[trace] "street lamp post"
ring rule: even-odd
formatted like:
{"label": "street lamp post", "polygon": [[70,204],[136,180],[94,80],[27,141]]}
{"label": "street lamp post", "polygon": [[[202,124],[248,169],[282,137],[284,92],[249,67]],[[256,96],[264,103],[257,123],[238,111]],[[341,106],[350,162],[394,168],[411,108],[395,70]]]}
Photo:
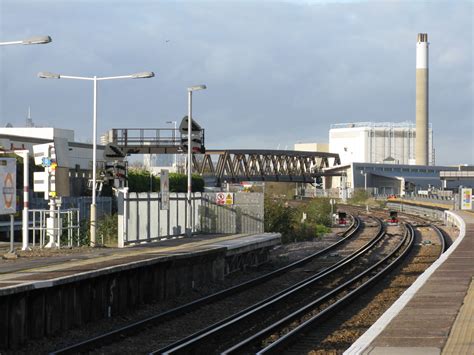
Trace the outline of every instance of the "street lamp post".
{"label": "street lamp post", "polygon": [[149,78],[154,77],[154,72],[142,72],[129,75],[109,77],[99,77],[95,76],[91,77],[69,76],[59,74],[55,74],[47,72],[40,72],[37,77],[52,79],[72,79],[93,81],[93,156],[92,189],[92,202],[90,208],[90,230],[91,246],[95,246],[96,242],[96,176],[97,154],[97,81],[119,79],[132,79]]}
{"label": "street lamp post", "polygon": [[191,238],[192,234],[192,228],[193,230],[192,221],[192,203],[191,199],[192,187],[192,141],[192,95],[193,91],[196,91],[206,89],[206,85],[196,85],[188,88],[188,141],[187,164],[187,222],[186,235]]}
{"label": "street lamp post", "polygon": [[21,45],[40,44],[46,44],[51,42],[52,40],[50,36],[36,36],[38,37],[34,37],[22,40],[5,42],[0,42],[0,46],[8,45],[23,44]]}
{"label": "street lamp post", "polygon": [[360,171],[363,176],[364,174],[364,189],[367,193],[367,172],[364,170],[362,170]]}
{"label": "street lamp post", "polygon": [[[21,150],[14,152],[23,158],[24,172],[23,170],[24,190],[23,195],[24,199],[23,203],[22,220],[22,250],[28,249],[28,232],[29,224],[28,220],[29,196],[29,184],[28,186],[29,178],[29,163],[28,158],[29,150]],[[0,42],[0,46],[12,45],[19,44],[25,45],[38,44],[46,44],[51,42],[52,40],[50,36],[37,36],[26,39],[17,41]]]}

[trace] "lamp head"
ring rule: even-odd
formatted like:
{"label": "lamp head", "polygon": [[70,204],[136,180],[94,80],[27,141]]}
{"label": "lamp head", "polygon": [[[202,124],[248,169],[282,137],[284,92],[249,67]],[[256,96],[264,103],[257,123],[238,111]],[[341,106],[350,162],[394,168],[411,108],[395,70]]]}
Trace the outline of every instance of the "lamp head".
{"label": "lamp head", "polygon": [[155,76],[154,72],[139,72],[141,73],[136,73],[131,75],[133,79],[144,78],[150,78]]}
{"label": "lamp head", "polygon": [[38,44],[46,44],[51,42],[52,40],[50,36],[36,36],[38,37],[34,37],[27,39],[23,40],[22,43],[23,45]]}
{"label": "lamp head", "polygon": [[198,90],[202,90],[207,88],[206,85],[198,85],[196,86],[192,86],[188,88],[188,92],[196,91]]}
{"label": "lamp head", "polygon": [[39,78],[43,78],[56,79],[60,79],[60,74],[56,74],[48,72],[39,72],[38,75]]}

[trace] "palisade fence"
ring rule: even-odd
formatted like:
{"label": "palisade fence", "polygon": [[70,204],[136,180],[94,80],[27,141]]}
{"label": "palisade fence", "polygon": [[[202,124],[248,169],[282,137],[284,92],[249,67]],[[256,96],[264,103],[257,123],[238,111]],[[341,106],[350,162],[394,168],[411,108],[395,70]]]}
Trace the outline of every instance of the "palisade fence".
{"label": "palisade fence", "polygon": [[[90,206],[92,202],[92,197],[88,196],[80,196],[78,197],[61,197],[61,209],[77,208],[79,211],[80,219],[90,221]],[[96,211],[98,219],[108,215],[112,214],[112,197],[97,196],[96,201]],[[30,202],[29,204],[31,209],[40,209],[49,210],[48,204],[48,200],[41,198],[30,198]]]}
{"label": "palisade fence", "polygon": [[[135,193],[120,191],[118,197],[118,246],[123,247],[127,245],[161,240],[185,235],[187,212],[186,193],[169,193],[169,200],[170,204],[168,210],[161,209],[161,193]],[[216,193],[192,193],[192,233],[214,234],[219,233],[228,234],[251,233],[262,233],[264,229],[263,193],[234,193],[234,205],[216,205]]]}

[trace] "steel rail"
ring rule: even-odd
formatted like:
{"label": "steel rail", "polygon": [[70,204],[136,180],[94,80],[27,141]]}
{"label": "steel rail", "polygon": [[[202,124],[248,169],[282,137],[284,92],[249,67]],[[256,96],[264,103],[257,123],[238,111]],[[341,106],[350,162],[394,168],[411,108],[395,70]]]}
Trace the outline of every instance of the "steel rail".
{"label": "steel rail", "polygon": [[302,259],[266,274],[256,278],[207,296],[201,298],[186,304],[126,325],[114,330],[51,352],[50,355],[69,354],[86,351],[108,344],[113,343],[116,339],[120,339],[124,336],[130,335],[135,333],[139,330],[157,323],[163,321],[171,319],[190,311],[237,293],[271,279],[300,266],[301,266],[322,255],[334,249],[352,237],[360,230],[361,222],[358,217],[353,216],[351,224],[347,230],[343,232],[341,240],[338,241],[325,248]]}
{"label": "steel rail", "polygon": [[415,235],[413,227],[407,223],[407,230],[404,237],[392,252],[365,271],[331,291],[327,294],[308,304],[284,318],[228,349],[222,352],[222,354],[230,354],[242,352],[242,350],[257,342],[262,340],[275,333],[281,328],[290,324],[317,307],[322,305],[333,297],[345,291],[384,264],[394,257],[404,245],[408,246],[389,264],[369,279],[323,310],[284,335],[265,348],[260,350],[257,354],[277,353],[294,341],[317,322],[325,319],[350,301],[356,297],[368,287],[392,270],[407,254],[411,249],[414,243]]}
{"label": "steel rail", "polygon": [[253,316],[258,312],[268,308],[274,305],[278,302],[282,302],[290,296],[311,286],[315,283],[330,275],[335,273],[358,258],[362,256],[376,244],[380,241],[385,234],[382,221],[375,217],[379,224],[379,228],[375,237],[363,246],[350,255],[340,260],[333,265],[273,295],[229,317],[191,335],[175,342],[163,348],[151,352],[148,354],[168,354],[189,352],[196,348],[207,340],[216,336],[216,334],[234,326],[239,322]]}
{"label": "steel rail", "polygon": [[440,241],[441,247],[440,255],[444,253],[447,249],[447,244],[446,237],[442,230],[440,228],[433,224],[429,224],[430,227],[435,230],[436,234],[437,234]]}

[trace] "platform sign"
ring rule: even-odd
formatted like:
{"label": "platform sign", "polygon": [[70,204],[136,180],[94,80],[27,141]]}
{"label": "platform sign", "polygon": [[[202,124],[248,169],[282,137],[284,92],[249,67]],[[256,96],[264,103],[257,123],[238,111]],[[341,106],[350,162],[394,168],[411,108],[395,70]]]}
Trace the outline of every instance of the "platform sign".
{"label": "platform sign", "polygon": [[461,191],[461,209],[464,210],[472,210],[472,188],[462,188]]}
{"label": "platform sign", "polygon": [[234,203],[234,195],[233,193],[223,192],[218,192],[220,193],[216,193],[216,204],[219,205],[233,205]]}
{"label": "platform sign", "polygon": [[169,210],[170,205],[169,196],[169,171],[164,169],[162,171],[161,169],[160,180],[161,204],[161,209],[164,210]]}
{"label": "platform sign", "polygon": [[16,159],[12,158],[0,158],[0,189],[1,193],[0,198],[0,215],[5,214],[12,214],[16,213]]}

